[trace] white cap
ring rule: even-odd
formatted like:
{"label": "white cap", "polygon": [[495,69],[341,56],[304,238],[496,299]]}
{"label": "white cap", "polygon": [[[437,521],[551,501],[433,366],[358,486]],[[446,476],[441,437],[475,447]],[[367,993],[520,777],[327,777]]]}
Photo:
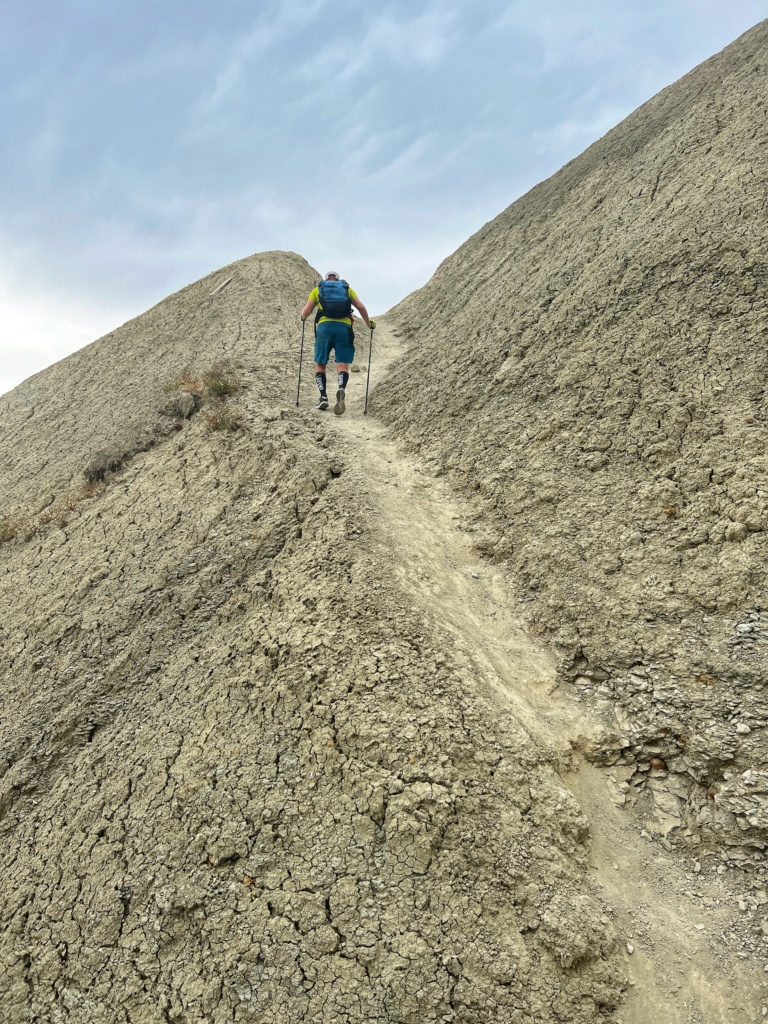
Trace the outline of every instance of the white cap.
{"label": "white cap", "polygon": [[341,279],[339,273],[335,271],[330,271],[326,273],[325,278],[326,280],[333,276],[339,279]]}

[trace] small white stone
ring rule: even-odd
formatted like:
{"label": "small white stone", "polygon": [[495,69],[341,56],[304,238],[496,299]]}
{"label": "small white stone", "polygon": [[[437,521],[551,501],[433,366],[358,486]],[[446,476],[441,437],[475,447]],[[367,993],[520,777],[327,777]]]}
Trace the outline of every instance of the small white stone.
{"label": "small white stone", "polygon": [[735,729],[736,727],[736,732],[740,735],[750,735],[751,731],[750,727],[745,723],[737,723]]}
{"label": "small white stone", "polygon": [[626,949],[628,954],[632,955],[634,952],[634,948],[633,944],[628,942],[626,945]]}

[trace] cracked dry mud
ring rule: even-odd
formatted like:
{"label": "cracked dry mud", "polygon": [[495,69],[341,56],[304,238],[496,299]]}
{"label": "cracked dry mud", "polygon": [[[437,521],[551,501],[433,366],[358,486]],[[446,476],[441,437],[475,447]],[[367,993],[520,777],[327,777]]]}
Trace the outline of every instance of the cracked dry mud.
{"label": "cracked dry mud", "polygon": [[[392,557],[393,506],[379,497],[391,482],[366,473],[364,439],[355,440],[354,412],[341,424],[312,412],[270,409],[256,374],[245,367],[241,407],[251,427],[236,434],[210,433],[200,415],[150,451],[138,454],[101,495],[83,505],[67,525],[3,547],[2,608],[17,607],[13,630],[3,634],[3,662],[14,664],[3,707],[3,881],[0,1001],[4,1020],[99,1021],[201,1020],[597,1020],[618,1003],[622,984],[612,929],[587,871],[587,821],[556,774],[556,752],[533,740],[473,659],[467,637],[457,643],[438,617],[434,595],[421,599],[408,565]],[[437,571],[431,585],[462,590]],[[547,659],[535,653],[535,676]]]}
{"label": "cracked dry mud", "polygon": [[[2,712],[0,1012],[4,1021],[79,1021],[606,1020],[622,995],[622,974],[609,915],[587,870],[587,820],[557,775],[558,750],[531,736],[463,631],[461,609],[477,580],[456,581],[447,539],[442,570],[431,571],[432,514],[427,507],[401,558],[392,549],[403,511],[384,469],[399,459],[391,439],[375,461],[365,450],[359,396],[343,422],[286,404],[286,363],[296,341],[295,315],[314,276],[303,260],[266,255],[242,262],[216,310],[223,352],[242,362],[243,391],[233,400],[248,428],[234,433],[209,431],[202,411],[129,456],[102,492],[72,510],[70,520],[1,546],[2,659],[7,671]],[[174,323],[180,346],[159,361],[166,373],[215,314],[206,296],[221,275],[212,275],[96,345],[105,368],[143,355],[128,402],[111,390],[110,418],[77,420],[82,448],[56,434],[41,446],[38,480],[64,490],[142,407],[148,422],[168,403],[151,339],[158,323]],[[242,311],[238,286],[259,306],[259,281],[270,265],[283,279],[284,310],[262,336]],[[70,368],[66,363],[8,395],[3,415],[38,407]],[[514,669],[538,686],[549,663],[541,651]],[[12,493],[16,464],[35,455],[14,443],[4,484]],[[520,631],[499,644],[524,656],[531,646]],[[441,586],[455,604],[450,621],[439,616]],[[419,549],[425,545],[420,566],[404,556]]]}
{"label": "cracked dry mud", "polygon": [[768,783],[766,677],[768,646],[768,475],[766,471],[768,340],[767,186],[768,22],[762,24],[648,103],[586,152],[493,220],[443,263],[429,283],[390,312],[390,322],[408,339],[407,356],[383,386],[384,415],[395,431],[435,472],[444,472],[465,500],[479,549],[512,572],[527,622],[560,652],[559,673],[600,710],[606,727],[587,754],[597,763],[634,768],[628,799],[641,803],[672,842],[693,846],[705,836],[751,862],[768,844]]}
{"label": "cracked dry mud", "polygon": [[[308,349],[302,407],[295,407],[296,319],[317,274],[293,253],[262,253],[210,275],[0,399],[0,623],[0,1021],[4,1024],[442,1023],[451,1024],[714,1024],[760,1020],[768,1003],[768,880],[765,865],[765,339],[765,107],[767,22],[658,97],[481,231],[379,327],[369,417],[361,416],[365,374],[353,373],[345,417],[315,413]],[[243,428],[211,431],[212,405],[173,384],[224,359],[236,364],[244,387],[221,407]]]}
{"label": "cracked dry mud", "polygon": [[[618,894],[604,885],[605,857],[568,789],[580,765],[571,748],[591,725],[555,685],[554,660],[520,626],[504,573],[479,556],[444,483],[402,456],[374,418],[360,417],[362,382],[354,375],[345,419],[267,406],[257,373],[243,369],[247,434],[211,435],[199,416],[155,450],[140,455],[65,527],[3,550],[15,571],[3,574],[3,608],[13,603],[21,577],[28,576],[34,616],[17,653],[19,707],[4,706],[5,792],[1,1009],[8,1021],[307,1020],[600,1020],[621,999],[621,966],[612,919],[633,936],[633,881],[659,849],[634,858],[629,836]],[[662,971],[668,1020],[707,1020],[686,1015],[691,920],[653,956],[658,936],[635,939],[649,982],[636,1013],[630,995],[621,1020],[642,1021]],[[699,1006],[724,1005],[739,958],[708,952],[709,933],[697,949],[709,986],[695,986]],[[385,328],[377,340],[378,377],[398,351]],[[590,783],[584,808],[611,806],[604,780]],[[757,1007],[747,972],[737,999],[742,1009]],[[659,921],[658,891],[653,900],[645,920]]]}

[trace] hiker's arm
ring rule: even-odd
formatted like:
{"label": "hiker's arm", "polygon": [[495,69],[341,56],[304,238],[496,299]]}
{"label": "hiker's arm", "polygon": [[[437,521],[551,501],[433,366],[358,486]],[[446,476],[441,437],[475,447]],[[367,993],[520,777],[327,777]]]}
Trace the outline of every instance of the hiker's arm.
{"label": "hiker's arm", "polygon": [[301,314],[302,321],[306,320],[315,308],[317,304],[314,300],[308,300]]}
{"label": "hiker's arm", "polygon": [[358,298],[350,298],[351,304],[359,311],[369,329],[370,327],[370,319],[365,306]]}

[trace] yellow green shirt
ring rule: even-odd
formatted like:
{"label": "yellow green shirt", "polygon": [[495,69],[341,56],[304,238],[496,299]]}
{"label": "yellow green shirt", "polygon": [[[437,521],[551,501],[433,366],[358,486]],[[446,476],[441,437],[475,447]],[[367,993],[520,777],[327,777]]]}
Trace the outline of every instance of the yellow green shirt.
{"label": "yellow green shirt", "polygon": [[[352,326],[352,319],[349,317],[335,319],[329,317],[321,316],[318,321],[318,323],[329,322],[342,322]],[[319,291],[317,287],[313,289],[308,298],[309,303],[313,301],[322,309],[319,298]],[[348,291],[350,299],[357,299],[358,297],[356,292],[350,287]]]}

